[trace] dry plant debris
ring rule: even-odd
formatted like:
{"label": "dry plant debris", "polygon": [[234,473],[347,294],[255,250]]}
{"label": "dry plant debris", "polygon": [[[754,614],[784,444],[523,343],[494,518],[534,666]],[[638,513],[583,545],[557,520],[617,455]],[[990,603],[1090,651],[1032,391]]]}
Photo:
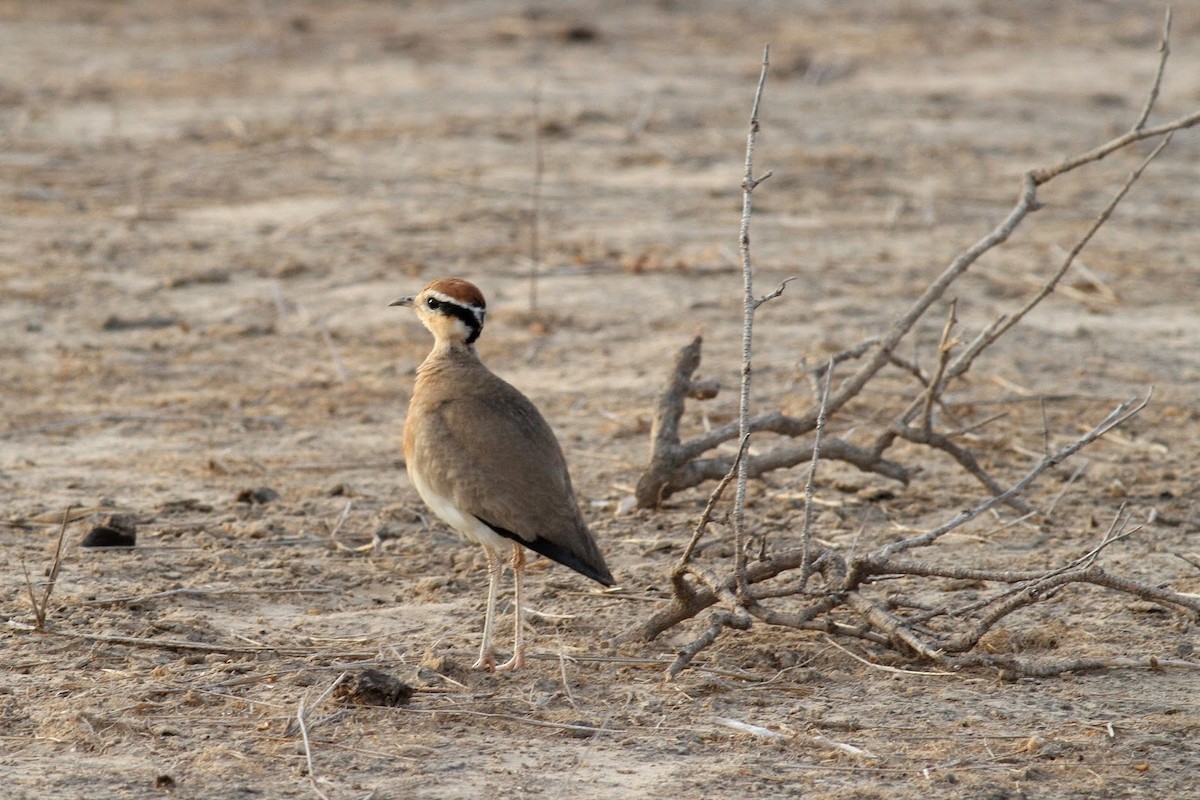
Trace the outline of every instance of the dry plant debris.
{"label": "dry plant debris", "polygon": [[[1166,666],[1166,659],[1074,659],[1049,663],[979,648],[980,641],[1008,616],[1051,597],[1069,584],[1090,584],[1137,597],[1192,616],[1200,615],[1200,598],[1111,573],[1098,563],[1104,549],[1137,531],[1120,512],[1096,546],[1069,563],[1045,569],[1000,569],[912,559],[910,553],[934,546],[947,535],[1003,503],[1027,518],[1039,515],[1026,501],[1025,492],[1040,476],[1138,415],[1150,402],[1152,392],[1124,401],[1081,437],[1043,456],[1018,480],[1007,487],[985,470],[978,455],[958,442],[968,426],[948,394],[987,351],[1057,289],[1086,246],[1177,132],[1200,124],[1200,110],[1148,128],[1168,60],[1171,11],[1166,12],[1157,71],[1140,114],[1128,131],[1090,150],[1024,174],[1016,205],[989,233],[959,253],[890,328],[810,371],[814,397],[809,409],[795,416],[776,411],[750,415],[754,323],[758,308],[783,294],[786,283],[761,298],[755,295],[749,233],[753,192],[771,173],[755,177],[753,165],[762,98],[769,67],[769,49],[765,49],[750,118],[743,181],[743,210],[739,239],[743,281],[743,313],[739,419],[684,442],[680,433],[687,398],[713,396],[709,382],[696,382],[702,339],[698,336],[679,353],[659,401],[652,429],[650,462],[638,481],[636,499],[642,507],[654,507],[677,491],[720,478],[684,552],[669,574],[674,600],[624,637],[645,642],[715,606],[703,632],[682,649],[665,674],[674,679],[727,628],[745,631],[755,622],[855,639],[944,667],[989,666],[1011,679],[1125,665]],[[1043,207],[1037,191],[1055,179],[1146,139],[1156,142],[1041,286],[1012,310],[970,336],[959,331],[956,302],[951,298],[929,371],[896,355],[899,346],[979,259],[1008,240],[1029,215]],[[991,496],[932,529],[857,553],[811,543],[813,485],[819,459],[833,459],[907,484],[915,469],[885,455],[900,441],[943,452],[986,488]],[[744,515],[748,479],[810,460],[800,546],[772,546],[765,532],[750,536]],[[736,486],[732,512],[734,556],[723,568],[701,566],[692,558],[730,481]],[[885,367],[891,366],[914,380],[897,413],[872,406],[866,392]],[[888,420],[868,444],[856,444],[824,434],[826,423],[852,407],[859,417]],[[749,452],[751,436],[765,432],[795,439],[813,434],[813,439],[776,445],[761,452]],[[947,580],[960,582],[966,592],[929,601],[929,588]],[[733,439],[739,443],[733,456],[706,455],[722,444]],[[861,362],[848,377],[835,381],[836,367],[847,361]],[[1200,670],[1200,663],[1170,660],[1171,665]],[[867,529],[861,535],[868,544],[876,537]]]}

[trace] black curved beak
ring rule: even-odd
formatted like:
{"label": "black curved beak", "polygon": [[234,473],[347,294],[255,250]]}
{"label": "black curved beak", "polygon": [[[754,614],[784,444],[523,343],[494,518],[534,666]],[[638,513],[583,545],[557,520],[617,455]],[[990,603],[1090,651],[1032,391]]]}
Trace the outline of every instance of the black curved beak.
{"label": "black curved beak", "polygon": [[416,296],[406,296],[389,303],[389,307],[396,306],[412,306]]}

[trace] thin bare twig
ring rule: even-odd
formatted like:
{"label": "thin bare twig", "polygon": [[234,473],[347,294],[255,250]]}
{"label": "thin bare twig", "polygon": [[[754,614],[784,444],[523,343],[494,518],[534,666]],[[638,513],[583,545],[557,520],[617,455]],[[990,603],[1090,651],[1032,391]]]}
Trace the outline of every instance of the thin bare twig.
{"label": "thin bare twig", "polygon": [[1086,152],[1067,159],[1059,164],[1033,171],[1028,176],[1035,186],[1041,186],[1058,176],[1084,165],[1098,161],[1113,153],[1133,143],[1147,139],[1162,137],[1180,130],[1185,130],[1200,124],[1200,110],[1191,113],[1154,127],[1132,130]]}
{"label": "thin bare twig", "polygon": [[[788,284],[797,279],[797,276],[790,276],[782,281],[775,289],[763,296],[756,299],[753,305],[755,309],[781,296]],[[758,183],[766,179],[772,173],[768,173],[759,179]]]}
{"label": "thin bare twig", "polygon": [[674,572],[678,574],[689,562],[713,515],[716,506],[728,485],[738,471],[748,443],[748,437],[742,439],[733,463],[728,471],[711,493],[701,516],[693,530],[693,535],[676,565]]}
{"label": "thin bare twig", "polygon": [[[283,656],[310,656],[319,651],[313,648],[294,648],[228,643],[199,642],[175,639],[142,638],[115,634],[98,634],[47,627],[39,629],[35,626],[9,619],[6,623],[8,627],[18,630],[36,632],[47,635],[86,641],[125,645],[131,647],[232,654],[252,654],[267,653]],[[369,657],[374,654],[368,653],[361,657]]]}
{"label": "thin bare twig", "polygon": [[559,644],[558,657],[560,676],[565,695],[569,703],[573,708],[578,709],[578,705],[571,689],[568,677],[566,663],[570,659],[565,655],[560,636]]}
{"label": "thin bare twig", "polygon": [[969,370],[977,356],[1016,325],[1031,311],[1053,292],[1072,265],[1079,254],[1111,216],[1113,212],[1145,170],[1158,156],[1171,141],[1173,129],[1165,132],[1163,139],[1127,178],[1123,184],[1097,216],[1091,225],[1066,255],[1057,271],[1043,285],[1041,289],[1018,310],[997,320],[989,329],[986,336],[981,336],[957,357],[948,369],[948,375],[953,378],[961,375]]}
{"label": "thin bare twig", "polygon": [[907,670],[880,664],[870,661],[858,655],[829,637],[825,635],[824,641],[853,659],[871,668],[894,674],[920,676],[954,677],[959,673],[944,671],[918,670]]}
{"label": "thin bare twig", "polygon": [[[757,136],[760,129],[759,116],[760,105],[769,67],[769,44],[763,50],[761,69],[750,118],[747,139],[744,174],[742,183],[743,205],[739,239],[744,291],[743,310],[741,387],[739,409],[739,441],[746,442],[750,435],[750,411],[754,315],[759,303],[753,293],[753,268],[749,232],[752,213],[752,194],[756,187],[771,175],[769,171],[758,178],[754,176],[753,159]],[[734,569],[739,593],[745,588],[746,551],[745,504],[748,475],[746,459],[738,459],[734,507],[735,561]]]}
{"label": "thin bare twig", "polygon": [[353,500],[348,500],[339,515],[330,532],[330,541],[336,544],[337,536],[350,514],[353,504]]}
{"label": "thin bare twig", "polygon": [[271,589],[267,588],[255,589],[222,589],[180,588],[139,595],[127,595],[103,598],[79,600],[80,605],[91,606],[113,605],[123,603],[140,603],[152,600],[173,597],[196,597],[229,596],[310,594],[326,594],[338,591],[330,588],[309,587]]}
{"label": "thin bare twig", "polygon": [[1170,35],[1172,19],[1172,7],[1168,5],[1165,12],[1161,38],[1159,48],[1160,56],[1153,83],[1142,111],[1132,128],[1133,131],[1141,131],[1147,122],[1159,95],[1161,85],[1170,53]]}
{"label": "thin bare twig", "polygon": [[316,774],[308,729],[307,718],[309,711],[317,707],[344,681],[348,674],[344,670],[322,693],[310,707],[306,709],[307,692],[299,701],[295,722],[302,739],[305,752],[307,771],[307,776],[311,789],[323,800],[328,800],[328,796],[322,791],[318,784],[319,780]]}
{"label": "thin bare twig", "polygon": [[936,372],[929,381],[922,411],[922,429],[927,433],[932,431],[932,414],[935,403],[943,390],[943,380],[951,352],[956,343],[951,337],[957,322],[956,310],[957,306],[957,300],[951,300],[939,342]]}
{"label": "thin bare twig", "polygon": [[[799,591],[803,593],[812,574],[811,553],[811,529],[815,490],[815,480],[821,453],[821,447],[827,418],[826,411],[829,390],[832,380],[834,366],[831,360],[825,373],[812,451],[812,457],[805,487],[805,504],[801,538],[803,554]],[[760,560],[765,560],[766,554],[762,553]]]}
{"label": "thin bare twig", "polygon": [[665,672],[665,680],[669,681],[674,679],[690,664],[697,654],[714,642],[724,628],[729,627],[744,630],[750,627],[749,618],[723,610],[715,612],[710,619],[710,625],[699,637],[681,649],[678,653],[676,658]]}
{"label": "thin bare twig", "polygon": [[72,519],[72,506],[68,505],[63,514],[51,566],[40,601],[37,597],[23,558],[21,562],[26,585],[36,624],[35,628],[40,631],[44,629],[50,600],[61,566],[64,554],[64,545],[67,526]]}
{"label": "thin bare twig", "polygon": [[971,509],[961,512],[945,524],[918,536],[905,538],[885,546],[867,557],[872,560],[886,561],[890,557],[912,548],[928,545],[950,531],[973,519],[1011,496],[1018,496],[1047,469],[1061,462],[1139,413],[1146,407],[1152,396],[1152,389],[1141,399],[1133,398],[1122,403],[1088,433],[1040,461],[1025,476],[1006,491],[990,498]]}
{"label": "thin bare twig", "polygon": [[1173,550],[1172,555],[1190,565],[1200,572],[1200,561],[1181,553],[1175,552]]}
{"label": "thin bare twig", "polygon": [[328,796],[318,787],[313,761],[311,744],[309,738],[306,723],[306,712],[304,698],[299,701],[296,717],[296,723],[302,738],[307,766],[307,779],[314,793],[323,800],[329,800]]}
{"label": "thin bare twig", "polygon": [[330,331],[326,325],[321,324],[320,329],[320,333],[329,353],[334,369],[334,371],[342,385],[349,385],[350,381],[349,375],[332,338]]}
{"label": "thin bare twig", "polygon": [[1143,657],[1116,657],[1080,658],[1054,663],[1027,662],[1010,655],[981,653],[953,658],[955,666],[986,666],[1000,669],[1000,680],[1013,681],[1023,678],[1031,679],[1051,677],[1070,672],[1086,672],[1110,669],[1146,669],[1150,670],[1177,669],[1188,671],[1200,671],[1200,663],[1175,658]]}
{"label": "thin bare twig", "polygon": [[540,257],[540,235],[541,205],[545,166],[541,113],[542,93],[542,81],[541,68],[539,63],[532,99],[533,117],[534,174],[531,196],[530,223],[530,265],[529,302],[530,311],[536,313],[538,309],[538,282],[541,268]]}

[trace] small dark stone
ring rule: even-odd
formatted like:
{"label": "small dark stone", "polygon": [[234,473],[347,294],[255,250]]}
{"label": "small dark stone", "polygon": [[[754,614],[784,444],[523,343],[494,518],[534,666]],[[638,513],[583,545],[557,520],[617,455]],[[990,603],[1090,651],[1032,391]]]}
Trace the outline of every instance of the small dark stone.
{"label": "small dark stone", "polygon": [[251,489],[244,489],[239,492],[235,498],[237,503],[258,504],[266,504],[278,499],[280,495],[277,491],[269,487],[259,487]]}
{"label": "small dark stone", "polygon": [[588,43],[596,41],[600,38],[600,33],[598,29],[586,23],[581,23],[567,26],[561,33],[562,40],[571,43]]}
{"label": "small dark stone", "polygon": [[120,547],[134,547],[136,543],[136,523],[131,515],[114,514],[104,517],[100,523],[93,527],[81,543],[80,547],[89,548]]}
{"label": "small dark stone", "polygon": [[143,329],[160,329],[176,326],[179,321],[177,317],[155,316],[150,316],[142,318],[125,318],[115,315],[110,315],[101,326],[103,331],[110,332]]}
{"label": "small dark stone", "polygon": [[414,688],[400,680],[382,671],[373,669],[365,669],[356,674],[348,676],[335,691],[335,696],[345,701],[374,706],[400,706],[408,703],[414,692]]}
{"label": "small dark stone", "polygon": [[400,538],[400,534],[388,525],[381,525],[373,534],[374,539],[381,543],[386,541],[393,540]]}
{"label": "small dark stone", "polygon": [[95,526],[85,537],[80,546],[86,548],[131,547],[136,546],[136,534],[124,532],[108,526]]}
{"label": "small dark stone", "polygon": [[161,511],[166,514],[173,514],[189,512],[209,512],[213,510],[212,505],[203,502],[195,498],[187,498],[183,499],[165,501],[160,507]]}
{"label": "small dark stone", "polygon": [[896,493],[890,489],[882,487],[867,487],[858,492],[859,497],[865,501],[870,502],[877,502],[896,499]]}
{"label": "small dark stone", "polygon": [[572,727],[565,729],[565,734],[573,738],[585,739],[595,736],[598,730],[592,723],[586,720],[574,720],[566,723]]}
{"label": "small dark stone", "polygon": [[155,788],[161,790],[171,790],[176,788],[176,782],[172,776],[165,774],[161,774],[156,777],[154,783]]}

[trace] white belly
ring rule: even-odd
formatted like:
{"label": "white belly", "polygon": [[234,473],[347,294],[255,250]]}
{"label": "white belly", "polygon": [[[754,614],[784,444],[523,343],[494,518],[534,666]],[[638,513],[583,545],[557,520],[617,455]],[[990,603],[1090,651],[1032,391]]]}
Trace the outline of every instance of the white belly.
{"label": "white belly", "polygon": [[469,539],[490,549],[508,551],[514,543],[510,540],[501,536],[473,516],[463,512],[449,499],[433,491],[418,472],[409,464],[407,469],[410,480],[425,503],[442,521]]}

